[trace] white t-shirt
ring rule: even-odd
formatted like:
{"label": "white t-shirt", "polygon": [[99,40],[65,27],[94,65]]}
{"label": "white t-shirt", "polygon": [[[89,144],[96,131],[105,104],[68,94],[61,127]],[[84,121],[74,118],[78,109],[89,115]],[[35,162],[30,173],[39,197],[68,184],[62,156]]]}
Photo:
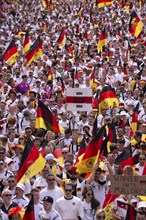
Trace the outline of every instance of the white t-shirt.
{"label": "white t-shirt", "polygon": [[56,200],[60,198],[64,195],[64,193],[62,189],[56,186],[55,187],[53,190],[49,190],[47,187],[40,191],[40,200],[42,201],[43,200],[45,196],[51,196],[53,198],[54,202],[53,203],[53,207],[55,207]]}
{"label": "white t-shirt", "polygon": [[38,216],[40,217],[38,218],[36,219],[44,220],[42,219],[56,220],[62,220],[61,216],[60,215],[56,210],[52,209],[52,211],[51,212],[47,212],[44,210],[40,211]]}
{"label": "white t-shirt", "polygon": [[73,197],[72,199],[66,199],[64,196],[62,197],[56,201],[55,209],[59,212],[63,220],[77,220],[80,215],[81,219],[84,219],[84,217],[83,207],[82,203],[80,199],[74,196]]}
{"label": "white t-shirt", "polygon": [[91,203],[87,203],[85,200],[81,203],[83,204],[84,216],[84,220],[94,220],[95,218],[96,211],[94,210],[92,210],[91,205]]}

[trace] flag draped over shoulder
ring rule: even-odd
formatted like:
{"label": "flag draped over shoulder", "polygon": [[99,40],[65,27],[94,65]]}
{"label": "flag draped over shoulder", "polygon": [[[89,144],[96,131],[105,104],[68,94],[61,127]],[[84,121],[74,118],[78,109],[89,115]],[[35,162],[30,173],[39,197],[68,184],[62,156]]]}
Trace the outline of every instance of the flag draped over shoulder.
{"label": "flag draped over shoulder", "polygon": [[103,7],[112,5],[112,0],[97,0],[97,2],[98,8],[102,8]]}
{"label": "flag draped over shoulder", "polygon": [[13,65],[16,61],[16,56],[18,55],[17,50],[17,48],[14,40],[12,40],[12,41],[9,45],[5,52],[2,56],[2,60],[6,61],[7,62],[11,65]]}
{"label": "flag draped over shoulder", "polygon": [[134,10],[131,14],[129,25],[129,32],[133,35],[137,37],[139,37],[137,36],[141,33],[143,26],[144,26],[142,22]]}
{"label": "flag draped over shoulder", "polygon": [[107,45],[107,35],[104,29],[101,33],[98,44],[98,49],[101,53],[103,51],[103,47]]}
{"label": "flag draped over shoulder", "polygon": [[31,47],[26,56],[26,59],[29,66],[33,61],[35,61],[42,56],[42,43],[39,35],[37,39]]}
{"label": "flag draped over shoulder", "polygon": [[128,204],[128,207],[125,220],[130,220],[128,219],[132,220],[136,220],[136,211],[134,207],[130,204]]}
{"label": "flag draped over shoulder", "polygon": [[105,126],[103,126],[93,138],[87,147],[85,153],[78,158],[79,160],[77,164],[76,163],[77,171],[77,172],[81,174],[81,173],[85,173],[90,172],[92,171],[95,164],[98,160],[98,157],[100,152],[101,146],[105,131]]}
{"label": "flag draped over shoulder", "polygon": [[63,30],[60,35],[57,41],[59,47],[62,48],[65,46],[66,38],[66,34],[64,30]]}
{"label": "flag draped over shoulder", "polygon": [[119,102],[115,93],[114,87],[113,89],[110,85],[103,87],[99,100],[99,111],[100,113],[102,108],[107,108],[111,106],[115,106],[114,107],[119,105]]}
{"label": "flag draped over shoulder", "polygon": [[34,209],[34,204],[33,197],[29,202],[29,203],[25,211],[25,213],[23,219],[23,220],[27,220],[32,219],[30,220],[35,220]]}
{"label": "flag draped over shoulder", "polygon": [[30,46],[30,42],[28,30],[25,35],[25,37],[23,45],[23,54],[27,52],[28,50],[29,52]]}
{"label": "flag draped over shoulder", "polygon": [[60,133],[60,129],[59,128],[58,123],[55,117],[52,113],[47,107],[47,106],[43,104],[39,99],[38,102],[38,107],[37,111],[36,122],[35,127],[39,129],[40,128],[42,128],[46,130],[50,130],[56,133]]}
{"label": "flag draped over shoulder", "polygon": [[17,176],[17,183],[19,182],[24,184],[26,181],[32,177],[40,172],[44,168],[45,164],[45,160],[42,156],[42,155],[38,150],[33,144],[33,143],[30,138],[28,138],[25,148],[23,152],[21,161],[19,169]]}

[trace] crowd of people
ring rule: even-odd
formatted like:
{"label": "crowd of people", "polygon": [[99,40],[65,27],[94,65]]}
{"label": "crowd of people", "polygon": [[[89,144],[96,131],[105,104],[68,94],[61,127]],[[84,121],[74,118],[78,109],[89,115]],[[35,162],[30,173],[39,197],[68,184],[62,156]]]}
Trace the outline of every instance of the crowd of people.
{"label": "crowd of people", "polygon": [[[44,8],[41,0],[13,1],[1,0],[0,15],[0,55],[4,54],[13,39],[17,47],[17,56],[13,65],[0,58],[0,194],[0,219],[22,220],[31,198],[33,198],[35,219],[64,220],[89,220],[116,219],[127,220],[127,211],[130,204],[133,208],[136,214],[128,220],[145,220],[146,216],[146,201],[135,195],[120,195],[114,199],[111,210],[107,213],[104,203],[111,184],[109,175],[146,175],[145,167],[146,161],[146,54],[145,50],[146,42],[145,22],[146,6],[143,0],[113,0],[111,5],[98,8],[98,1],[84,0],[64,0],[45,1],[52,7]],[[114,120],[116,135],[116,142],[112,143],[107,153],[95,165],[90,175],[86,173],[79,173],[75,168],[78,153],[83,140],[87,148],[92,139],[94,130],[100,130],[102,126],[111,124]],[[23,184],[16,182],[22,155],[29,137],[39,151],[43,152],[46,164],[42,171]],[[68,88],[92,88],[92,98],[93,102],[92,111],[67,111],[66,93]],[[38,103],[38,99],[45,104],[57,120],[60,128],[60,133],[55,133],[50,130],[38,129],[35,125]],[[32,46],[39,35],[42,43],[42,56],[28,64],[26,56],[23,52],[23,45],[26,30],[29,34],[29,42]],[[109,85],[115,89],[115,93],[119,102],[118,106],[109,106],[107,101],[99,110],[98,101],[103,88]],[[129,32],[129,24],[131,11],[135,11],[143,24],[143,28],[137,37]],[[107,43],[99,52],[98,44],[103,29],[106,33]],[[131,157],[135,159],[134,167],[128,166],[122,167],[120,163]],[[66,36],[65,44],[62,48],[58,43],[58,39],[63,29]],[[137,111],[136,129],[133,131],[131,126],[136,107]],[[60,158],[56,153],[56,149],[61,149]],[[48,78],[51,72],[52,77]]]}

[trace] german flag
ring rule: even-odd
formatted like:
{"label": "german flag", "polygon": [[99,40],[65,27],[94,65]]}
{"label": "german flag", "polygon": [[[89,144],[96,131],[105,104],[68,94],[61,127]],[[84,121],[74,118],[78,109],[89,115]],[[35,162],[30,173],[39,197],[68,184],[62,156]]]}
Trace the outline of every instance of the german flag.
{"label": "german flag", "polygon": [[55,117],[52,113],[47,107],[47,106],[43,104],[39,99],[38,102],[38,107],[37,111],[36,122],[35,127],[39,129],[40,128],[42,128],[46,130],[50,130],[56,133],[60,133],[60,129],[59,128],[58,123]]}
{"label": "german flag", "polygon": [[121,195],[116,195],[111,193],[110,189],[109,189],[106,195],[106,197],[103,205],[103,209],[105,210],[107,220],[108,219],[112,219],[113,208],[113,204],[114,200],[120,196]]}
{"label": "german flag", "polygon": [[97,0],[97,2],[98,8],[102,8],[103,7],[112,5],[112,0]]}
{"label": "german flag", "polygon": [[26,145],[23,152],[21,161],[19,169],[17,176],[17,183],[23,183],[23,184],[29,179],[40,172],[41,172],[45,165],[45,160],[42,156],[41,154],[36,147],[36,146],[33,145],[33,143],[30,138],[28,138],[26,144]]}
{"label": "german flag", "polygon": [[77,155],[75,164],[77,164],[79,161],[79,157],[84,154],[86,150],[86,145],[84,137],[79,144],[80,147]]}
{"label": "german flag", "polygon": [[20,37],[21,35],[25,35],[27,33],[23,31],[20,31],[16,34]]}
{"label": "german flag", "polygon": [[25,213],[23,219],[23,220],[27,220],[32,219],[30,220],[35,220],[34,207],[34,205],[33,196],[31,200],[30,200],[28,205],[25,211]]}
{"label": "german flag", "polygon": [[100,152],[101,147],[103,138],[104,136],[105,130],[105,126],[104,126],[97,132],[96,136],[94,136],[89,144],[86,149],[85,153],[78,158],[79,160],[80,161],[76,164],[77,170],[77,171],[79,174],[83,173],[87,173],[92,171],[95,164],[98,160],[98,159]]}
{"label": "german flag", "polygon": [[44,8],[47,8],[48,6],[48,0],[42,0],[42,4]]}
{"label": "german flag", "polygon": [[30,46],[30,42],[28,30],[25,35],[25,37],[23,45],[23,54],[27,52],[28,50],[29,52]]}
{"label": "german flag", "polygon": [[53,76],[51,66],[48,72],[48,80],[53,80]]}
{"label": "german flag", "polygon": [[57,41],[59,48],[63,48],[65,45],[66,39],[66,35],[65,31],[62,31]]}
{"label": "german flag", "polygon": [[105,137],[106,143],[105,147],[103,143],[104,149],[103,148],[104,151],[104,156],[108,156],[107,155],[110,151],[110,146],[112,143],[116,143],[117,141],[116,137],[116,133],[114,121],[112,121],[112,123],[106,126],[107,128],[108,133],[106,139]]}
{"label": "german flag", "polygon": [[146,174],[146,162],[145,162],[143,171],[142,175],[145,176]]}
{"label": "german flag", "polygon": [[98,44],[98,49],[101,53],[103,51],[103,47],[107,45],[107,35],[105,31],[106,30],[103,30],[100,36]]}
{"label": "german flag", "polygon": [[42,56],[42,43],[39,35],[37,39],[31,47],[26,56],[27,62],[29,66],[33,61],[35,61]]}
{"label": "german flag", "polygon": [[50,1],[48,5],[48,10],[51,12],[53,8],[52,0],[50,0]]}
{"label": "german flag", "polygon": [[16,61],[16,56],[18,55],[17,50],[17,48],[14,40],[13,40],[8,47],[5,52],[3,56],[3,60],[7,62],[11,65],[13,65]]}
{"label": "german flag", "polygon": [[130,220],[128,219],[132,220],[136,220],[136,213],[137,213],[135,209],[131,204],[127,204],[128,206],[128,207],[125,220]]}
{"label": "german flag", "polygon": [[138,121],[139,107],[139,103],[138,103],[135,108],[133,114],[131,124],[132,131],[135,132],[137,131]]}
{"label": "german flag", "polygon": [[144,26],[142,22],[134,10],[131,14],[129,25],[129,32],[133,35],[137,37],[139,37],[137,36],[141,33],[143,26]]}
{"label": "german flag", "polygon": [[114,107],[119,105],[119,102],[115,93],[114,87],[113,89],[110,85],[103,87],[99,100],[99,109],[100,113],[102,108],[107,108],[111,106],[115,106]]}

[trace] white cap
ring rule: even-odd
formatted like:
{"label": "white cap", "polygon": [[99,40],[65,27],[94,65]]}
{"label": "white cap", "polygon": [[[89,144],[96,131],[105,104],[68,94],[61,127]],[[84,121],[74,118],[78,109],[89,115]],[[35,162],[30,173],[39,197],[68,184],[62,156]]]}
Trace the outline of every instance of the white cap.
{"label": "white cap", "polygon": [[20,183],[19,182],[16,186],[16,187],[21,189],[21,190],[25,191],[25,187],[24,184]]}
{"label": "white cap", "polygon": [[122,116],[127,116],[127,115],[126,111],[121,111],[120,114]]}
{"label": "white cap", "polygon": [[146,202],[142,201],[137,204],[137,209],[141,208],[143,208],[141,207],[146,208]]}
{"label": "white cap", "polygon": [[52,160],[56,161],[56,159],[53,154],[49,153],[51,154],[47,154],[45,157],[46,160]]}

